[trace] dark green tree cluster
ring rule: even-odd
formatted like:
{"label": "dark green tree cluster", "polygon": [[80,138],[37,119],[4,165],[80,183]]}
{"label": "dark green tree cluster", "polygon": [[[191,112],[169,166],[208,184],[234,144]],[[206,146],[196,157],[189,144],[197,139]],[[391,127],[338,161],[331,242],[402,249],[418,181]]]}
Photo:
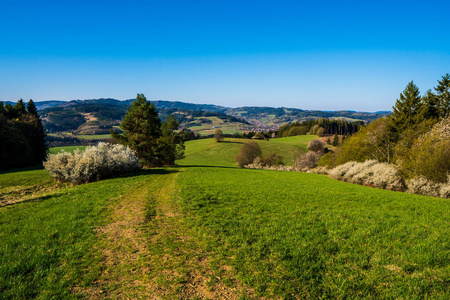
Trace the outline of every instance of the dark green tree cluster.
{"label": "dark green tree cluster", "polygon": [[7,169],[39,165],[46,159],[48,151],[48,145],[46,139],[46,133],[34,103],[31,99],[26,105],[21,98],[14,106],[7,102],[6,103],[0,102],[0,169]]}
{"label": "dark green tree cluster", "polygon": [[120,134],[111,130],[112,137],[118,142],[127,146],[136,151],[137,156],[143,165],[151,167],[157,167],[174,164],[176,159],[181,159],[184,155],[184,141],[181,135],[176,131],[179,126],[178,121],[172,116],[168,116],[163,124],[161,121],[155,106],[147,100],[143,94],[138,94],[135,101],[132,102],[131,106],[127,108],[127,112],[122,121],[120,127],[124,132]]}
{"label": "dark green tree cluster", "polygon": [[[300,122],[296,122],[289,124],[280,127],[276,135],[279,137],[285,137],[290,136],[303,135],[312,132],[313,134],[317,134],[320,131],[322,135],[332,135],[336,134],[341,135],[350,135],[356,133],[363,124],[363,121],[350,122],[345,120],[341,120],[327,119],[320,118],[316,120],[311,120]],[[321,127],[324,130],[320,130]]]}
{"label": "dark green tree cluster", "polygon": [[[245,132],[240,136],[237,134],[235,134],[229,137],[243,138],[246,139],[251,139],[255,136],[259,136],[260,137],[259,139],[268,139],[272,138],[272,133],[273,135],[274,131],[260,132],[261,131],[255,132],[256,131],[252,131],[245,133]],[[262,138],[261,137],[262,134]]]}

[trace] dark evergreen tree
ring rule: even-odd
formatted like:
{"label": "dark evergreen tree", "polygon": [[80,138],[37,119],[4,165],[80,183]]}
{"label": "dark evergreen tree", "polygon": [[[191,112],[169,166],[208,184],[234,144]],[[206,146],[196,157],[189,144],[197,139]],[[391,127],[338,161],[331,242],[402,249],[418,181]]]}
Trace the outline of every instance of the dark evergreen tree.
{"label": "dark evergreen tree", "polygon": [[17,118],[15,111],[12,106],[11,103],[7,102],[6,102],[4,106],[4,113],[3,113],[6,118],[11,119]]}
{"label": "dark evergreen tree", "polygon": [[27,113],[26,105],[25,104],[23,100],[24,99],[20,99],[14,106],[13,108],[15,112],[17,118],[19,118]]}
{"label": "dark evergreen tree", "polygon": [[417,86],[411,81],[400,95],[400,98],[396,100],[395,106],[393,107],[392,118],[397,130],[401,132],[405,131],[407,128],[411,128],[420,122],[420,111],[422,104],[419,90]]}
{"label": "dark evergreen tree", "polygon": [[27,113],[33,116],[38,116],[38,111],[36,107],[36,106],[32,100],[31,98],[27,104]]}
{"label": "dark evergreen tree", "polygon": [[337,133],[334,135],[334,136],[332,144],[334,146],[339,146],[339,137]]}
{"label": "dark evergreen tree", "polygon": [[27,108],[21,98],[14,106],[8,103],[3,108],[2,113],[0,113],[0,169],[6,169],[15,168],[38,165],[42,164],[42,161],[46,159],[48,148],[45,131],[34,104],[30,99],[29,106],[31,113],[27,112]]}
{"label": "dark evergreen tree", "polygon": [[131,106],[127,108],[127,112],[122,121],[120,128],[124,131],[123,135],[111,130],[112,137],[120,143],[124,144],[135,150],[138,157],[144,165],[152,167],[174,164],[175,160],[184,157],[184,141],[183,136],[176,131],[179,126],[179,122],[170,114],[162,124],[155,106],[147,100],[143,94],[137,94],[136,100],[132,102]]}
{"label": "dark evergreen tree", "polygon": [[34,102],[30,99],[27,105],[27,114],[23,121],[29,124],[30,128],[30,136],[29,138],[34,151],[34,163],[39,164],[46,160],[48,153],[49,146],[47,142],[47,137],[46,132],[43,125]]}
{"label": "dark evergreen tree", "polygon": [[127,108],[127,112],[122,121],[120,128],[124,131],[123,135],[118,134],[117,132],[111,131],[112,137],[121,143],[127,145],[136,152],[137,155],[143,164],[151,166],[158,166],[157,147],[157,140],[161,135],[161,122],[156,107],[145,98],[144,94],[137,94],[136,100],[132,102],[131,106]]}
{"label": "dark evergreen tree", "polygon": [[173,115],[169,115],[166,119],[166,121],[162,123],[161,129],[162,133],[161,137],[157,141],[157,166],[169,165],[173,165],[177,159],[182,159],[184,156],[185,145],[184,144],[184,140],[181,134],[176,131],[179,127],[179,123]]}
{"label": "dark evergreen tree", "polygon": [[438,100],[436,96],[430,91],[432,90],[428,90],[421,100],[421,107],[419,112],[420,118],[421,120],[430,119],[438,119],[440,115],[439,112]]}
{"label": "dark evergreen tree", "polygon": [[446,75],[442,76],[442,80],[438,81],[438,85],[435,89],[437,93],[437,98],[439,113],[441,117],[444,117],[450,114],[450,74],[447,73]]}

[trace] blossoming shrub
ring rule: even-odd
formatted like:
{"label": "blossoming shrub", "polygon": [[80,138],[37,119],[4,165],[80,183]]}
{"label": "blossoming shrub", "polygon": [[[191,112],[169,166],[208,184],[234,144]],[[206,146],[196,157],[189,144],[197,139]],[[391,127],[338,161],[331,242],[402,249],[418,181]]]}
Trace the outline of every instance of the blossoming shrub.
{"label": "blossoming shrub", "polygon": [[365,182],[371,175],[369,172],[366,172],[367,169],[370,168],[376,164],[378,164],[378,161],[374,160],[368,160],[362,163],[357,163],[348,169],[345,175],[343,175],[345,181],[351,182],[359,184],[364,184]]}
{"label": "blossoming shrub", "polygon": [[262,161],[260,157],[256,157],[252,163],[250,164],[245,165],[244,168],[253,169],[261,169],[270,170],[287,171],[291,171],[293,170],[291,166],[285,166],[281,164],[277,164],[273,165],[264,164],[263,159]]}
{"label": "blossoming shrub", "polygon": [[395,166],[385,163],[381,163],[374,160],[369,160],[363,163],[353,162],[349,162],[339,166],[329,171],[330,177],[339,180],[364,185],[390,190],[401,191],[405,188],[403,181],[398,170]]}
{"label": "blossoming shrub", "polygon": [[307,173],[319,174],[324,175],[328,175],[329,171],[329,169],[325,166],[319,166],[313,169],[308,170]]}
{"label": "blossoming shrub", "polygon": [[75,184],[85,183],[98,180],[104,178],[114,177],[135,171],[140,168],[138,159],[130,148],[118,144],[114,145],[106,143],[99,143],[98,146],[88,147],[83,151],[76,150],[72,153],[61,152],[55,155],[50,155],[48,159],[44,164],[45,169],[57,180],[63,182],[68,182]]}
{"label": "blossoming shrub", "polygon": [[409,180],[407,180],[407,185],[408,187],[407,192],[409,193],[429,196],[445,198],[450,200],[450,175],[448,175],[447,183],[443,183],[435,182],[429,179],[424,176],[419,176]]}
{"label": "blossoming shrub", "polygon": [[357,162],[351,161],[350,161],[346,163],[338,166],[329,171],[329,176],[337,180],[345,181],[344,177],[347,173]]}
{"label": "blossoming shrub", "polygon": [[310,151],[305,154],[298,157],[294,163],[293,168],[294,172],[295,171],[305,172],[309,170],[317,167],[321,156],[317,153],[313,151]]}

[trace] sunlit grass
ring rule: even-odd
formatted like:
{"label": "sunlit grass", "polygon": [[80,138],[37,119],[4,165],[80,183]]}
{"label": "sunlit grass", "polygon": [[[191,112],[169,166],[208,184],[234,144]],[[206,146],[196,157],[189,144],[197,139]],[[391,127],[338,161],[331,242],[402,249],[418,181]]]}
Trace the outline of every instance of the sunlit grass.
{"label": "sunlit grass", "polygon": [[78,149],[81,151],[82,151],[87,147],[85,146],[62,146],[60,147],[51,147],[49,151],[50,154],[56,154],[62,151],[63,149],[65,152],[69,152],[71,153]]}
{"label": "sunlit grass", "polygon": [[[227,166],[231,167],[235,166],[235,156],[239,153],[243,143],[252,141],[248,139],[242,139],[227,138],[222,142],[218,143],[213,139],[203,139],[190,141],[186,142],[186,146],[185,159],[178,162],[179,164],[186,165],[199,165],[222,166]],[[292,165],[293,160],[299,151],[306,152],[306,148],[309,141],[318,137],[311,135],[307,135],[303,136],[271,139],[269,141],[257,140],[263,152],[263,156],[273,152],[280,154],[284,157],[283,162],[287,165]]]}
{"label": "sunlit grass", "polygon": [[73,187],[60,185],[50,189],[55,183],[44,170],[30,171],[0,174],[0,199],[6,200],[23,197],[23,202],[0,207],[0,299],[25,299],[29,298],[56,299],[79,298],[72,291],[72,287],[87,287],[93,284],[100,274],[102,269],[101,258],[101,247],[98,243],[97,229],[108,221],[108,205],[126,195],[133,185],[144,183],[148,175],[106,180]]}
{"label": "sunlit grass", "polygon": [[185,211],[190,217],[190,223],[197,232],[199,238],[210,244],[207,250],[216,252],[216,264],[231,265],[239,279],[256,290],[262,296],[306,299],[333,298],[386,299],[433,298],[447,299],[450,295],[448,287],[450,276],[450,245],[449,241],[450,217],[444,213],[450,211],[450,203],[446,200],[375,189],[336,181],[321,175],[290,172],[221,168],[208,168],[194,167],[188,169],[180,175],[181,198]]}

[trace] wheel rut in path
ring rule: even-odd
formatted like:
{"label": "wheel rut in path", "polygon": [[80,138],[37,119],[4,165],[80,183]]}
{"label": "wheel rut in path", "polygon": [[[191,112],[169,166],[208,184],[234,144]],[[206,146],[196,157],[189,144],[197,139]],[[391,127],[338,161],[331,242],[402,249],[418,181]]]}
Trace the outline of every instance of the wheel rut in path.
{"label": "wheel rut in path", "polygon": [[[183,171],[178,168],[177,172],[147,176],[135,186],[130,187],[120,199],[114,200],[111,211],[111,222],[99,230],[100,242],[98,247],[102,249],[104,268],[95,288],[82,289],[78,287],[74,292],[86,294],[91,299],[237,299],[244,295],[253,295],[251,291],[232,279],[231,268],[222,266],[213,270],[211,266],[211,256],[203,250],[199,241],[193,238],[177,203],[177,175]],[[227,284],[223,283],[222,279],[219,274],[227,273]]]}

